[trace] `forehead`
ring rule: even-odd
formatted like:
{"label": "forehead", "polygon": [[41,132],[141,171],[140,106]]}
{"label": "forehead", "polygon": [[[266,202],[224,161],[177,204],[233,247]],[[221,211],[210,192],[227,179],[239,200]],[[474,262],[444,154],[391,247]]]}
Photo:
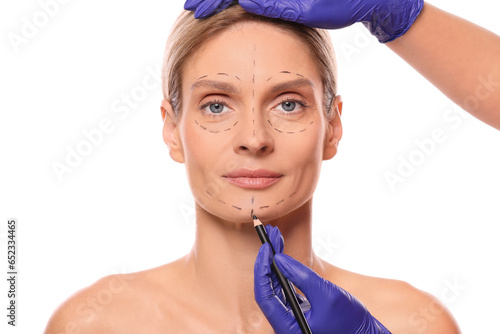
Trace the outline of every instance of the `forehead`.
{"label": "forehead", "polygon": [[312,79],[319,78],[318,69],[307,46],[293,33],[268,23],[256,22],[246,22],[235,25],[206,42],[186,64],[183,75],[188,78],[197,78],[207,72],[223,72],[233,75],[262,77],[263,78],[282,71],[287,71],[295,73],[299,73]]}

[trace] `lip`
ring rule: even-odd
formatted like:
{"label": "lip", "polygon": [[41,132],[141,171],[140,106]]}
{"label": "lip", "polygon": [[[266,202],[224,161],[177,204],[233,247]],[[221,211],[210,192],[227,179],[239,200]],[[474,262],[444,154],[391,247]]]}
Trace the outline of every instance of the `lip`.
{"label": "lip", "polygon": [[283,175],[275,172],[263,169],[250,169],[242,168],[233,171],[222,176],[227,180],[227,181],[234,185],[247,189],[264,189],[272,185],[280,180]]}

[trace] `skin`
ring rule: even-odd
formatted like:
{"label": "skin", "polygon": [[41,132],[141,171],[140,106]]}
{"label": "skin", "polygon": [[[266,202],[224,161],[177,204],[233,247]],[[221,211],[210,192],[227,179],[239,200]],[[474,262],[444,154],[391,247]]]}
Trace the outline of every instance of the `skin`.
{"label": "skin", "polygon": [[461,18],[425,3],[422,11],[407,33],[386,45],[401,57],[439,89],[455,103],[482,121],[500,130],[500,56],[500,37],[485,29]]}
{"label": "skin", "polygon": [[[342,287],[354,295],[385,325],[394,333],[459,333],[449,312],[433,297],[403,282],[364,276],[338,268],[322,260],[314,254],[311,243],[312,199],[322,162],[335,156],[342,133],[340,118],[342,103],[339,96],[333,102],[333,116],[326,118],[322,105],[323,92],[319,74],[311,57],[293,35],[267,24],[245,22],[231,28],[208,42],[190,61],[183,74],[183,109],[180,118],[175,118],[169,102],[162,103],[163,135],[173,160],[185,164],[196,205],[196,240],[191,252],[183,258],[160,267],[133,274],[107,276],[73,296],[57,310],[49,323],[45,333],[79,333],[274,333],[255,302],[253,288],[253,267],[260,243],[250,218],[252,209],[263,222],[279,226],[286,242],[284,252],[310,267],[321,276]],[[281,104],[283,96],[306,99],[308,116],[314,122],[304,132],[292,134],[281,133],[266,123],[269,112]],[[212,133],[200,127],[194,120],[201,120],[199,106],[214,97],[227,102],[230,108],[239,112],[237,126],[223,133]],[[266,189],[252,190],[240,188],[226,182],[221,176],[229,170],[245,166],[249,168],[264,168],[284,174],[279,182]],[[233,84],[240,93],[229,93],[210,88],[191,89],[193,85],[206,74],[208,79]],[[271,93],[273,86],[299,78],[296,72],[313,84]],[[294,193],[279,204],[267,209],[261,209],[262,204],[274,203],[285,195]],[[209,196],[206,185],[212,183],[219,186]],[[122,282],[122,289],[117,288],[117,282]],[[223,205],[217,198],[225,200]]]}

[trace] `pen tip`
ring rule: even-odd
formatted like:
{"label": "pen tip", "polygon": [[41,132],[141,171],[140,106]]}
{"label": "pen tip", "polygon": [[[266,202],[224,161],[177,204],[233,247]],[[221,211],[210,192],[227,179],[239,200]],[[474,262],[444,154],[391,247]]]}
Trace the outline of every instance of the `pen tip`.
{"label": "pen tip", "polygon": [[254,216],[253,214],[253,218],[254,220],[258,219],[255,214]]}

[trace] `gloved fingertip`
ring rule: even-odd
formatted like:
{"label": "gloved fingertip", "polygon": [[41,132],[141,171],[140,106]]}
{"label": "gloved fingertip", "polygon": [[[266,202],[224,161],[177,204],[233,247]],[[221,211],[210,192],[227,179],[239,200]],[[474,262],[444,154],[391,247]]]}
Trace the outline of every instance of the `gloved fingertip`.
{"label": "gloved fingertip", "polygon": [[240,6],[247,12],[259,15],[262,13],[262,6],[258,1],[250,0],[240,0],[239,3]]}
{"label": "gloved fingertip", "polygon": [[316,274],[308,267],[288,255],[284,254],[274,254],[274,260],[277,266],[282,273],[287,278],[300,289],[302,290],[304,282],[314,278],[313,277],[312,273]]}
{"label": "gloved fingertip", "polygon": [[259,266],[259,268],[265,265],[269,266],[272,260],[272,254],[270,246],[268,243],[265,243],[260,246],[256,259],[255,264],[255,269],[256,271]]}
{"label": "gloved fingertip", "polygon": [[202,2],[196,9],[195,14],[195,18],[197,19],[201,19],[206,18],[210,16],[214,13],[214,6],[213,2],[207,1],[209,2]]}
{"label": "gloved fingertip", "polygon": [[292,269],[294,264],[293,261],[296,261],[288,255],[281,253],[274,255],[274,260],[276,264],[282,273],[286,276],[289,276],[286,274],[291,274]]}
{"label": "gloved fingertip", "polygon": [[275,253],[279,253],[283,252],[284,246],[284,239],[278,227],[276,226],[266,225],[265,227],[274,249],[277,252]]}
{"label": "gloved fingertip", "polygon": [[187,0],[184,4],[184,9],[187,10],[192,11],[196,10],[197,6],[199,5],[201,0]]}

